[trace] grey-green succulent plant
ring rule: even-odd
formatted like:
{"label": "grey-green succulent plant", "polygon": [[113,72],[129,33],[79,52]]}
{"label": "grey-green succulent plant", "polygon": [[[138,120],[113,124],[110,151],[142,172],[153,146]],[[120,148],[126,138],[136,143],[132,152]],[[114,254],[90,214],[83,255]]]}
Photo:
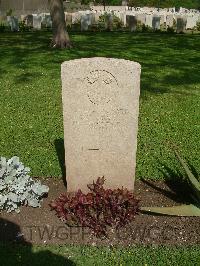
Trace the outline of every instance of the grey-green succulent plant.
{"label": "grey-green succulent plant", "polygon": [[182,216],[200,216],[200,180],[198,179],[193,175],[185,161],[182,159],[177,150],[174,150],[175,153],[178,159],[181,164],[187,175],[187,178],[188,184],[191,188],[192,192],[192,200],[191,204],[177,206],[167,207],[140,207],[141,211],[145,212],[149,212],[151,213],[167,215]]}
{"label": "grey-green succulent plant", "polygon": [[42,185],[40,181],[35,181],[29,176],[30,168],[24,166],[20,161],[18,157],[15,156],[8,160],[4,157],[0,157],[0,211],[5,210],[8,212],[14,211],[19,212],[19,207],[22,205],[26,205],[34,207],[41,207],[40,203],[44,194],[48,193],[49,189],[47,185]]}

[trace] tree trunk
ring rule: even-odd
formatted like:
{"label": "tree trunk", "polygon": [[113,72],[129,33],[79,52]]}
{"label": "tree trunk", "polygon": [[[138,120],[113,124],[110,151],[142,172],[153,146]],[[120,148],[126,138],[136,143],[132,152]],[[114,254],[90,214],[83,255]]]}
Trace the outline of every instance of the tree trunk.
{"label": "tree trunk", "polygon": [[68,35],[65,21],[65,17],[63,4],[63,0],[49,0],[50,12],[52,21],[53,35],[51,46],[55,48],[71,48],[72,46],[71,41],[70,43],[69,35]]}

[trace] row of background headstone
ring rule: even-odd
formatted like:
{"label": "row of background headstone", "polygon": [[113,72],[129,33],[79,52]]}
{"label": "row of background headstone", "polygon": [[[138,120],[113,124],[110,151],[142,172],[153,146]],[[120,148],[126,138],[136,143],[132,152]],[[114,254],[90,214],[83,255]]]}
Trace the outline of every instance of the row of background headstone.
{"label": "row of background headstone", "polygon": [[[11,8],[15,13],[15,15],[27,14],[44,13],[48,13],[49,11],[49,1],[47,0],[0,0],[0,15],[5,15],[7,11]],[[120,6],[106,6],[105,9],[107,11],[113,10],[122,12],[125,11],[130,10],[134,10],[144,12],[153,12],[157,10],[160,10],[166,12],[170,11],[173,12],[177,12],[181,13],[186,12],[198,12],[197,10],[189,9],[191,10],[181,7],[162,8],[150,7],[131,7],[127,6],[124,2],[124,4]],[[63,3],[65,11],[68,12],[72,12],[70,13],[76,12],[80,10],[89,10],[87,9],[102,11],[104,10],[104,6],[94,6],[91,2],[91,4],[84,5],[76,2],[77,3],[70,1],[64,1]]]}
{"label": "row of background headstone", "polygon": [[[172,13],[160,14],[158,12],[153,14],[149,13],[144,13],[128,11],[123,12],[115,11],[110,13],[106,12],[108,21],[106,22],[112,26],[112,14],[118,17],[121,21],[124,27],[127,26],[132,31],[136,30],[137,23],[139,22],[155,30],[159,30],[161,25],[165,25],[167,27],[173,27],[174,21],[176,22],[177,28],[177,32],[185,31],[183,30],[188,29],[194,29],[194,28],[200,20],[200,14],[181,14],[177,13],[173,14]],[[0,22],[6,21],[10,27],[12,31],[19,31],[19,21],[25,21],[26,25],[35,29],[41,29],[42,25],[45,27],[50,28],[52,27],[52,23],[51,18],[49,13],[42,13],[40,14],[22,15],[18,18],[13,16],[0,16]],[[103,11],[98,12],[96,11],[80,11],[73,13],[65,13],[66,24],[70,26],[76,23],[80,23],[81,30],[84,31],[88,30],[89,26],[94,24],[98,24],[99,17],[106,13]]]}

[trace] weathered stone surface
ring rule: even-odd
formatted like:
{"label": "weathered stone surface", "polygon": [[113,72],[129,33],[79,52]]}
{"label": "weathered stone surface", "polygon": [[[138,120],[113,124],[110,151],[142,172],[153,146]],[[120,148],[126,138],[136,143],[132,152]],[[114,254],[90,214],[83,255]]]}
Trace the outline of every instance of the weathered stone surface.
{"label": "weathered stone surface", "polygon": [[160,30],[160,17],[158,16],[153,16],[152,22],[152,26],[153,30]]}
{"label": "weathered stone surface", "polygon": [[33,15],[27,15],[25,19],[26,25],[29,27],[33,27]]}
{"label": "weathered stone surface", "polygon": [[167,15],[166,18],[166,26],[169,27],[173,27],[174,22],[173,15]]}
{"label": "weathered stone surface", "polygon": [[182,16],[178,16],[177,19],[177,25],[176,32],[179,33],[184,33],[186,28],[187,18]]}
{"label": "weathered stone surface", "polygon": [[151,28],[152,28],[152,20],[153,16],[151,15],[146,15],[145,25]]}
{"label": "weathered stone surface", "polygon": [[52,20],[50,15],[45,15],[45,16],[44,20],[47,28],[52,28]]}
{"label": "weathered stone surface", "polygon": [[188,16],[187,19],[186,29],[194,29],[196,26],[198,18],[197,16]]}
{"label": "weathered stone surface", "polygon": [[146,15],[144,14],[138,14],[136,15],[138,22],[139,20],[141,24],[145,24],[146,19]]}
{"label": "weathered stone surface", "polygon": [[138,63],[121,59],[101,58],[85,58],[64,62],[62,65],[62,92],[64,123],[65,160],[66,166],[66,175],[68,191],[75,191],[79,189],[87,190],[87,185],[100,176],[105,176],[106,180],[105,186],[113,188],[124,186],[130,189],[134,189],[134,183],[136,159],[137,137],[139,104],[140,84],[140,76],[141,68]]}
{"label": "weathered stone surface", "polygon": [[89,26],[91,25],[91,23],[92,19],[91,14],[85,14],[81,16],[81,31],[87,31]]}
{"label": "weathered stone surface", "polygon": [[131,32],[136,31],[137,25],[137,21],[136,16],[128,15],[126,17],[126,23]]}
{"label": "weathered stone surface", "polygon": [[68,13],[65,13],[65,17],[66,25],[71,27],[72,23],[72,14]]}
{"label": "weathered stone surface", "polygon": [[94,22],[97,23],[99,22],[99,18],[101,15],[101,13],[99,12],[97,13],[95,13],[94,16]]}
{"label": "weathered stone surface", "polygon": [[109,31],[112,31],[113,27],[113,15],[110,13],[108,13],[105,18],[105,29]]}
{"label": "weathered stone surface", "polygon": [[33,14],[33,28],[36,29],[40,30],[41,28],[42,17],[36,14]]}
{"label": "weathered stone surface", "polygon": [[17,18],[13,16],[7,16],[7,21],[11,29],[11,31],[19,31],[19,29],[18,18]]}

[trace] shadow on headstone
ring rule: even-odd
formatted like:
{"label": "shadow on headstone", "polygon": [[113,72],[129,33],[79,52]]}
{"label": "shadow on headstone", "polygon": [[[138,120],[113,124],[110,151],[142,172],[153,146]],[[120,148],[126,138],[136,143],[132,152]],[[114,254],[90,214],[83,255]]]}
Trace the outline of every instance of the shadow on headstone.
{"label": "shadow on headstone", "polygon": [[5,219],[0,218],[0,255],[1,261],[0,266],[25,265],[51,265],[51,266],[55,265],[75,266],[76,264],[72,261],[65,257],[55,254],[48,250],[44,250],[37,252],[33,252],[31,243],[27,242],[24,238],[19,225]]}
{"label": "shadow on headstone", "polygon": [[55,147],[57,154],[60,166],[62,173],[63,182],[66,188],[67,186],[66,175],[65,160],[65,156],[64,143],[64,139],[59,138],[61,139],[56,139],[54,142]]}

